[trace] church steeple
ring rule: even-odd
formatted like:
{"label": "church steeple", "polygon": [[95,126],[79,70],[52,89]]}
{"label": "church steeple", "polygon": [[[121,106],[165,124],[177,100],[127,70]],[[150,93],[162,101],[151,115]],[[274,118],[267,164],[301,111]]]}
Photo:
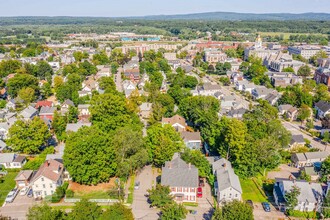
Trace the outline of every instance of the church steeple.
{"label": "church steeple", "polygon": [[260,35],[258,33],[258,37],[256,39],[255,44],[255,48],[262,48],[262,39]]}

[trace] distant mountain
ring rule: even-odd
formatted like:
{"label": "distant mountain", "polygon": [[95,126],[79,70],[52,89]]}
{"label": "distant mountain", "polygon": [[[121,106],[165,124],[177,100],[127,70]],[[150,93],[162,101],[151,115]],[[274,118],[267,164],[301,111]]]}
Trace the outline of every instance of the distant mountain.
{"label": "distant mountain", "polygon": [[204,13],[185,14],[171,15],[155,15],[149,16],[133,17],[129,17],[136,19],[159,20],[231,20],[235,21],[240,20],[316,20],[321,21],[319,20],[330,21],[330,13],[304,13],[300,14],[284,13],[268,13],[264,14],[246,13],[224,12],[206,12]]}

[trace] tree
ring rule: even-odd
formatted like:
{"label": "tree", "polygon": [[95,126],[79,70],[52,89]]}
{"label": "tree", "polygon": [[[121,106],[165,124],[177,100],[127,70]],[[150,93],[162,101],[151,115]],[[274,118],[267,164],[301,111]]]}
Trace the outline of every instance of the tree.
{"label": "tree", "polygon": [[60,76],[55,76],[54,79],[54,89],[57,90],[60,86],[64,84],[64,81],[62,77]]}
{"label": "tree", "polygon": [[298,196],[299,196],[301,192],[300,193],[300,188],[296,186],[292,186],[292,187],[289,192],[285,192],[285,196],[284,197],[287,203],[287,207],[292,210],[293,209],[298,205]]}
{"label": "tree", "polygon": [[147,131],[146,144],[149,155],[150,158],[157,167],[161,167],[165,162],[171,160],[175,152],[179,152],[184,146],[183,142],[180,136],[171,125],[160,126],[160,124],[156,124],[149,127]]}
{"label": "tree", "polygon": [[92,62],[96,65],[105,65],[109,63],[110,62],[108,57],[107,56],[105,52],[101,52],[103,53],[95,54],[94,53],[93,58]]}
{"label": "tree", "polygon": [[102,213],[102,210],[100,206],[93,202],[89,202],[88,200],[83,198],[81,201],[77,202],[73,208],[71,213],[68,214],[68,219],[71,220],[77,220],[75,219],[84,220],[98,220]]}
{"label": "tree", "polygon": [[9,138],[7,142],[13,149],[14,151],[18,151],[30,154],[40,153],[40,147],[47,145],[47,142],[51,135],[47,126],[39,117],[35,117],[30,121],[25,121],[19,120],[15,122],[13,126],[9,130]]}
{"label": "tree", "polygon": [[293,68],[291,67],[285,67],[287,68],[283,68],[282,71],[283,72],[289,72],[294,73],[295,72]]}
{"label": "tree", "polygon": [[314,129],[314,123],[312,119],[308,119],[306,123],[306,128],[309,130]]}
{"label": "tree", "polygon": [[70,134],[67,139],[63,157],[64,165],[71,175],[73,181],[77,182],[81,184],[96,184],[101,182],[105,182],[109,181],[109,178],[115,174],[117,165],[115,158],[115,150],[110,144],[110,137],[101,131],[97,127],[91,126],[93,127],[83,127],[75,133]]}
{"label": "tree", "polygon": [[328,87],[326,85],[322,84],[318,84],[316,87],[316,90],[314,98],[315,102],[317,102],[321,100],[324,101],[329,101],[330,99],[329,93],[328,91]]}
{"label": "tree", "polygon": [[47,82],[43,84],[40,92],[44,99],[48,98],[51,94],[52,96],[52,92],[50,83]]}
{"label": "tree", "polygon": [[20,61],[12,59],[13,60],[2,60],[0,63],[0,75],[1,77],[5,77],[9,75],[10,74],[15,73],[21,68],[22,64]]}
{"label": "tree", "polygon": [[186,148],[184,152],[181,155],[181,157],[185,162],[190,163],[196,166],[197,167],[199,172],[198,172],[200,177],[207,177],[208,179],[212,178],[212,174],[211,167],[208,161],[204,155],[198,150],[191,150],[188,148]]}
{"label": "tree", "polygon": [[43,61],[38,61],[34,68],[34,76],[39,78],[40,79],[46,79],[47,81],[51,81],[51,77],[54,73],[52,67],[47,63],[49,62]]}
{"label": "tree", "polygon": [[227,77],[220,77],[220,82],[225,86],[229,86],[230,84],[230,79]]}
{"label": "tree", "polygon": [[301,121],[302,123],[311,116],[311,111],[309,107],[307,105],[303,104],[299,110],[298,114],[297,119]]}
{"label": "tree", "polygon": [[105,90],[105,93],[114,93],[116,90],[116,85],[114,81],[111,77],[101,77],[99,80],[99,87],[103,90]]}
{"label": "tree", "polygon": [[69,123],[76,123],[78,119],[78,108],[74,106],[69,106],[67,117],[68,124]]}
{"label": "tree", "polygon": [[185,219],[188,212],[186,208],[185,208],[183,204],[172,203],[167,205],[162,208],[162,213],[160,219],[163,220],[180,220]]}
{"label": "tree", "polygon": [[34,99],[35,101],[35,93],[34,89],[27,87],[22,89],[18,92],[18,97],[23,100],[24,104],[27,105],[33,101]]}
{"label": "tree", "polygon": [[134,220],[133,214],[131,209],[120,203],[116,203],[107,208],[107,210],[101,215],[101,219],[107,220],[105,219],[127,220]]}
{"label": "tree", "polygon": [[322,177],[322,179],[321,180],[325,182],[328,181],[328,178],[330,174],[330,157],[328,156],[322,163],[320,172]]}
{"label": "tree", "polygon": [[325,131],[323,135],[323,140],[325,143],[329,143],[330,141],[330,136],[329,131]]}
{"label": "tree", "polygon": [[307,65],[303,65],[305,66],[300,67],[297,73],[297,75],[304,77],[306,77],[310,75],[311,74],[311,70],[309,66]]}
{"label": "tree", "polygon": [[228,57],[233,58],[237,58],[238,56],[236,50],[231,48],[232,49],[227,49],[225,52]]}
{"label": "tree", "polygon": [[212,220],[238,220],[236,219],[245,220],[252,220],[254,219],[253,212],[252,208],[247,203],[238,201],[239,200],[234,200],[231,202],[225,203],[220,210],[220,208],[219,208],[215,211]]}
{"label": "tree", "polygon": [[64,140],[65,134],[66,136],[65,131],[67,123],[67,117],[61,115],[56,111],[55,111],[52,123],[52,126],[56,135],[57,139],[61,141]]}
{"label": "tree", "polygon": [[64,213],[60,210],[53,209],[45,203],[44,203],[40,205],[35,205],[30,208],[27,214],[27,219],[30,220],[63,220],[64,218]]}
{"label": "tree", "polygon": [[148,189],[149,197],[149,198],[151,202],[151,206],[155,206],[159,208],[165,207],[165,206],[174,202],[173,199],[173,198],[170,194],[171,191],[169,187],[168,186],[164,186],[160,184],[157,184],[156,187],[151,188],[153,189]]}
{"label": "tree", "polygon": [[305,171],[301,171],[299,178],[300,179],[305,180],[309,182],[311,181],[311,176],[307,174],[306,173]]}
{"label": "tree", "polygon": [[12,97],[16,97],[18,93],[21,89],[26,88],[28,87],[33,89],[37,92],[39,90],[38,83],[38,79],[33,76],[26,74],[16,74],[14,77],[9,79],[7,84],[8,90],[8,94]]}

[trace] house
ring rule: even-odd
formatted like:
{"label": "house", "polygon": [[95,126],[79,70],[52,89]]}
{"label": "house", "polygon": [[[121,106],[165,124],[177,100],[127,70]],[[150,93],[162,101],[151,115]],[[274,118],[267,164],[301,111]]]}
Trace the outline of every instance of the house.
{"label": "house", "polygon": [[215,186],[215,190],[214,192],[217,197],[217,200],[218,204],[222,204],[223,202],[227,202],[235,200],[242,200],[242,193],[243,193],[238,176],[235,173],[230,162],[227,160],[223,158],[222,158],[212,163],[212,171],[216,178]]}
{"label": "house", "polygon": [[253,89],[256,88],[256,85],[252,83],[247,82],[249,83],[244,83],[242,87],[243,87],[242,91],[248,93],[250,93],[251,94]]}
{"label": "house", "polygon": [[267,96],[268,95],[274,91],[263,86],[260,86],[258,87],[253,88],[251,92],[252,96],[252,98],[256,100],[259,99],[265,99]]}
{"label": "house", "polygon": [[7,144],[1,140],[0,141],[0,154],[1,152],[2,154],[3,150],[7,149]]}
{"label": "house", "polygon": [[23,187],[29,186],[31,178],[33,177],[33,172],[34,174],[33,170],[21,170],[18,174],[15,179],[16,185],[18,189],[25,188]]}
{"label": "house", "polygon": [[22,119],[26,121],[31,120],[36,116],[38,115],[38,111],[34,108],[32,106],[28,106],[28,107],[24,109],[24,110],[20,112],[18,116],[22,118]]}
{"label": "house", "polygon": [[183,140],[186,146],[191,149],[200,149],[202,145],[201,136],[200,137],[200,132],[192,132],[184,131],[180,133]]}
{"label": "house", "polygon": [[318,152],[313,152],[299,153],[295,153],[291,155],[291,161],[293,162],[294,166],[298,167],[313,166],[315,162],[316,163],[319,163],[324,161],[329,155],[330,154],[326,151],[320,151]]}
{"label": "house", "polygon": [[84,92],[88,92],[97,91],[99,89],[99,85],[97,81],[93,78],[95,77],[89,76],[91,77],[87,77],[85,81],[82,82],[82,90],[80,90]]}
{"label": "house", "polygon": [[320,177],[318,171],[317,171],[315,166],[308,166],[310,167],[304,166],[306,167],[302,167],[300,174],[303,172],[307,175],[311,177],[311,181],[317,181],[319,178]]}
{"label": "house", "polygon": [[283,115],[287,113],[287,111],[293,107],[293,106],[289,104],[285,104],[283,105],[279,105],[278,107],[279,115]]}
{"label": "house", "polygon": [[124,76],[130,80],[130,81],[135,82],[139,82],[140,78],[140,71],[137,67],[136,69],[128,69],[124,70]]}
{"label": "house", "polygon": [[220,101],[221,107],[221,109],[230,109],[235,105],[237,101],[235,96],[231,95],[225,95],[227,96],[223,96],[221,99],[221,103]]}
{"label": "house", "polygon": [[317,112],[317,118],[321,118],[320,119],[325,117],[326,115],[330,113],[330,103],[325,101],[320,100],[322,101],[317,102],[314,107],[315,107],[315,108]]}
{"label": "house", "polygon": [[90,112],[89,110],[90,104],[79,104],[78,107],[78,118],[81,119],[88,119],[90,116]]}
{"label": "house", "polygon": [[77,132],[80,128],[85,126],[90,127],[91,125],[91,123],[84,123],[79,121],[78,123],[68,123],[66,126],[66,130],[64,130],[68,133],[69,132]]}
{"label": "house", "polygon": [[292,137],[289,145],[290,149],[299,148],[299,147],[303,147],[306,143],[304,139],[303,135],[292,135]]}
{"label": "house", "polygon": [[187,125],[184,118],[178,115],[174,115],[173,117],[169,118],[162,118],[162,125],[164,126],[165,124],[169,124],[173,126],[174,127],[176,131],[181,132],[186,130],[186,125]]}
{"label": "house", "polygon": [[31,180],[30,184],[32,187],[34,198],[44,198],[51,195],[55,192],[57,187],[61,186],[63,183],[65,178],[64,171],[64,167],[62,163],[60,161],[56,160],[46,160],[40,167],[36,173]]}
{"label": "house", "polygon": [[75,107],[74,103],[70,100],[68,99],[64,101],[61,105],[61,113],[64,114],[68,112],[70,107],[70,106]]}
{"label": "house", "polygon": [[0,156],[0,165],[1,165],[8,169],[15,168],[22,168],[22,167],[26,162],[26,158],[24,156],[18,155],[14,153],[1,153]]}
{"label": "house", "polygon": [[152,103],[142,103],[140,107],[140,116],[145,119],[148,119],[150,116],[152,112]]}
{"label": "house", "polygon": [[198,95],[205,96],[214,96],[215,93],[220,92],[221,92],[221,88],[220,85],[212,83],[203,83],[205,84],[197,88],[198,94]]}
{"label": "house", "polygon": [[232,118],[241,119],[239,120],[243,119],[243,115],[246,113],[247,109],[243,108],[238,108],[240,109],[231,109],[227,114],[228,117]]}
{"label": "house", "polygon": [[285,211],[287,207],[286,208],[287,203],[285,197],[286,194],[294,187],[300,188],[300,193],[297,197],[298,203],[294,210],[310,212],[313,211],[319,211],[322,205],[323,195],[324,195],[322,187],[320,183],[310,183],[306,181],[302,180],[277,179],[276,179],[274,186],[273,193],[276,205],[277,205],[279,210]]}
{"label": "house", "polygon": [[164,163],[166,164],[162,167],[161,184],[165,186],[169,186],[171,191],[170,195],[171,194],[176,202],[197,202],[197,197],[198,179],[199,178],[198,173],[198,169],[194,165],[188,164],[181,159],[178,153],[175,153],[172,160]]}
{"label": "house", "polygon": [[6,140],[8,137],[9,128],[12,126],[7,122],[2,122],[4,123],[0,123],[0,139],[2,140]]}
{"label": "house", "polygon": [[137,88],[135,83],[131,81],[127,80],[124,80],[122,84],[123,84],[123,87],[126,98],[130,96],[132,92],[136,90]]}
{"label": "house", "polygon": [[293,121],[297,119],[298,113],[298,109],[294,107],[291,107],[291,108],[287,110],[286,115],[287,118],[291,121]]}
{"label": "house", "polygon": [[53,102],[45,100],[41,101],[38,101],[36,104],[35,108],[38,109],[42,107],[53,107]]}
{"label": "house", "polygon": [[10,99],[6,104],[6,109],[11,109],[15,110],[16,106],[16,100],[14,99]]}
{"label": "house", "polygon": [[234,84],[239,81],[243,81],[244,79],[243,75],[242,73],[234,72],[235,73],[231,73],[230,79],[231,77],[231,82]]}
{"label": "house", "polygon": [[39,113],[39,117],[42,119],[49,119],[51,122],[53,119],[53,117],[56,110],[56,107],[54,107],[42,106]]}

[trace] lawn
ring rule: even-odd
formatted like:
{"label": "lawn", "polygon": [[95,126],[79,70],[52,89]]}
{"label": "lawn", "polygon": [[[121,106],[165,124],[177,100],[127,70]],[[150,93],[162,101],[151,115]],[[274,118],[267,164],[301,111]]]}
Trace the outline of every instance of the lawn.
{"label": "lawn", "polygon": [[16,183],[14,179],[16,179],[15,178],[19,172],[20,171],[8,171],[8,174],[4,177],[0,183],[0,205],[1,207],[4,202],[6,197],[10,190],[11,190],[15,187]]}
{"label": "lawn", "polygon": [[110,199],[109,193],[108,192],[103,190],[98,190],[100,191],[81,192],[82,191],[76,192],[74,192],[74,198],[78,198],[93,199]]}
{"label": "lawn", "polygon": [[251,200],[254,202],[266,202],[267,200],[261,193],[255,184],[252,180],[253,179],[240,179],[240,181],[243,192],[242,196],[244,200]]}

